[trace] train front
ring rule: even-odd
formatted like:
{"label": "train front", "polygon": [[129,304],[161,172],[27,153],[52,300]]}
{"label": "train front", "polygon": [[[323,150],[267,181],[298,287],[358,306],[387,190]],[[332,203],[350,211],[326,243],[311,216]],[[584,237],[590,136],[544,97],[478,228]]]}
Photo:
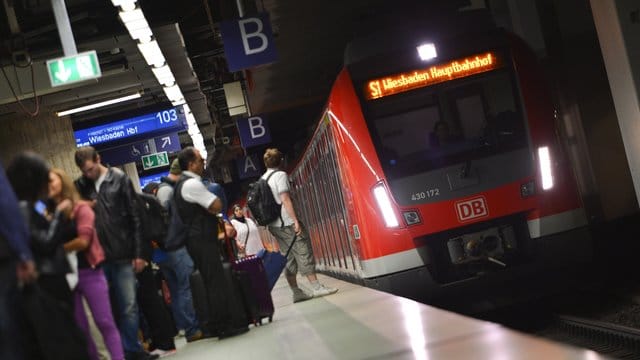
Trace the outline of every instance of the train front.
{"label": "train front", "polygon": [[524,267],[565,263],[588,258],[586,221],[570,166],[566,160],[555,131],[553,107],[533,53],[516,38],[500,30],[483,34],[469,34],[440,41],[422,41],[409,47],[393,46],[372,56],[356,56],[336,82],[329,103],[329,117],[335,125],[339,158],[348,207],[349,231],[357,246],[362,278],[369,286],[417,298],[426,290],[441,289],[474,279],[504,276]]}

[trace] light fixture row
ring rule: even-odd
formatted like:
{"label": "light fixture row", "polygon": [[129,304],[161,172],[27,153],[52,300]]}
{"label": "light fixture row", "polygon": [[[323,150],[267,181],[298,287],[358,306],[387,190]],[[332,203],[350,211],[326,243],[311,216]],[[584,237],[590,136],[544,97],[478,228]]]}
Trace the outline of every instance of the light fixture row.
{"label": "light fixture row", "polygon": [[137,46],[146,62],[151,68],[154,75],[163,88],[165,94],[173,106],[184,105],[185,114],[187,118],[188,130],[195,148],[199,150],[202,156],[206,159],[207,152],[205,148],[203,139],[196,121],[190,110],[170,68],[167,64],[166,60],[159,46],[157,41],[153,38],[153,34],[141,8],[137,6],[136,0],[112,0],[113,5],[120,8],[119,16],[124,25],[127,29],[132,39],[137,40]]}

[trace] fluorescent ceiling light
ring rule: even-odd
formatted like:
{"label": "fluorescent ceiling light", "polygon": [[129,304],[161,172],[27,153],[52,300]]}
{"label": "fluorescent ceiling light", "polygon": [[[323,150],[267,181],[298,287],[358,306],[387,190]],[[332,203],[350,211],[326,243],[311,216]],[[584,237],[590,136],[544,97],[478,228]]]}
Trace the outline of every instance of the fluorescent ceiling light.
{"label": "fluorescent ceiling light", "polygon": [[170,101],[179,101],[180,99],[184,99],[184,97],[180,89],[177,85],[172,85],[174,86],[168,86],[163,87],[165,94]]}
{"label": "fluorescent ceiling light", "polygon": [[134,99],[140,98],[142,94],[138,93],[130,95],[105,101],[88,105],[83,106],[59,112],[57,112],[57,116],[60,117],[80,112],[82,112],[102,107],[122,102]]}
{"label": "fluorescent ceiling light", "polygon": [[141,9],[140,8],[136,8],[136,9],[129,11],[123,11],[119,12],[119,16],[122,21],[125,25],[129,23],[142,20],[146,23],[146,20],[144,15]]}
{"label": "fluorescent ceiling light", "polygon": [[124,10],[131,10],[135,8],[136,4],[136,0],[112,0],[112,4],[115,6],[119,6]]}
{"label": "fluorescent ceiling light", "polygon": [[175,85],[175,79],[168,65],[164,64],[166,65],[159,67],[152,67],[152,70],[155,76],[161,85],[166,86],[170,86]]}
{"label": "fluorescent ceiling light", "polygon": [[152,66],[161,67],[166,62],[164,57],[158,45],[157,41],[153,40],[147,43],[142,43],[138,44],[138,47],[148,65]]}
{"label": "fluorescent ceiling light", "polygon": [[417,50],[420,57],[423,61],[429,60],[437,57],[437,54],[435,46],[433,43],[428,43],[426,44],[418,45]]}

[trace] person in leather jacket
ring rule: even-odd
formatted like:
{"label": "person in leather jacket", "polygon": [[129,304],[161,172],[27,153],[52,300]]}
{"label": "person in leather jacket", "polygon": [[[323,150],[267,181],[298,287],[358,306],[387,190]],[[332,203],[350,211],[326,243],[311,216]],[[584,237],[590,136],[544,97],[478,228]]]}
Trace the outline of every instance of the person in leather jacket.
{"label": "person in leather jacket", "polygon": [[98,153],[93,147],[87,146],[78,149],[75,154],[75,162],[83,176],[74,183],[83,198],[92,201],[95,213],[95,227],[106,257],[103,268],[117,305],[114,315],[119,326],[126,359],[151,359],[158,358],[145,352],[137,336],[139,325],[139,309],[136,297],[136,274],[142,271],[148,264],[144,259],[140,215],[139,211],[135,204],[135,191],[131,181],[124,172],[117,168],[104,166]]}

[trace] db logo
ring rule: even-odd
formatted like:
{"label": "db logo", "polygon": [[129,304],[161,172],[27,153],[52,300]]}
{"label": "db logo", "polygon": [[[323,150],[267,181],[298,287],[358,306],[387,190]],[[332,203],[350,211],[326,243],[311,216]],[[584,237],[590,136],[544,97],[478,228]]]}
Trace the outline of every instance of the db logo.
{"label": "db logo", "polygon": [[462,222],[469,221],[469,220],[482,217],[485,217],[489,215],[487,206],[486,201],[484,197],[480,197],[460,202],[455,203],[458,219]]}

